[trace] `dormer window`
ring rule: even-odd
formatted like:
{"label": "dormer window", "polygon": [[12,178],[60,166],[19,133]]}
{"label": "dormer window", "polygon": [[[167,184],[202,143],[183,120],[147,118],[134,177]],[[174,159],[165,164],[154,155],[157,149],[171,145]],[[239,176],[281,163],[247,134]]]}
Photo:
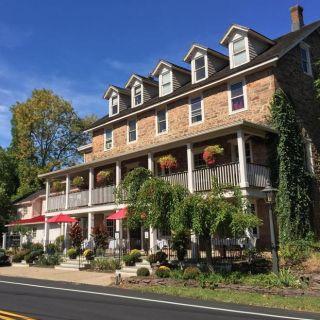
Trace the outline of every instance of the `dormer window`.
{"label": "dormer window", "polygon": [[172,92],[172,82],[171,71],[169,70],[164,72],[161,75],[161,96],[163,96]]}
{"label": "dormer window", "polygon": [[205,56],[200,56],[194,60],[194,76],[195,82],[199,81],[205,78],[206,78],[206,69]]}
{"label": "dormer window", "polygon": [[133,101],[134,107],[139,106],[142,102],[142,86],[140,85],[136,85],[138,86],[133,87]]}
{"label": "dormer window", "polygon": [[241,65],[247,62],[247,54],[245,38],[244,37],[233,41],[232,43],[233,55],[233,67],[236,67]]}
{"label": "dormer window", "polygon": [[119,96],[115,95],[111,97],[111,107],[112,115],[118,114],[118,97]]}

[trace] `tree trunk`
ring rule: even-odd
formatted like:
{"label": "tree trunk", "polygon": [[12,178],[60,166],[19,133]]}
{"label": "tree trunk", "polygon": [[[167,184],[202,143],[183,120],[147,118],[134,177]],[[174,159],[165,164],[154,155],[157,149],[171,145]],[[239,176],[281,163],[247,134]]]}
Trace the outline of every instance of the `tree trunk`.
{"label": "tree trunk", "polygon": [[213,262],[212,253],[212,249],[211,238],[210,234],[207,235],[203,237],[205,247],[206,257],[207,265],[209,270],[212,272],[214,271]]}

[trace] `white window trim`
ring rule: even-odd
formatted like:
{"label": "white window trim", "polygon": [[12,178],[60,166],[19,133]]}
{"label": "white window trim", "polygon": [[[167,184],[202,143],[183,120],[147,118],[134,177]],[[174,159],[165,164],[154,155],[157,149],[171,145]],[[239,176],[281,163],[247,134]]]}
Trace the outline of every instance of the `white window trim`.
{"label": "white window trim", "polygon": [[[132,119],[128,119],[127,122],[127,144],[129,144],[136,143],[138,139],[138,123],[137,118],[130,118]],[[136,122],[136,139],[133,141],[129,141],[129,122],[133,120],[137,121]]]}
{"label": "white window trim", "polygon": [[302,48],[306,50],[308,67],[309,72],[305,72],[302,67],[302,60],[301,51],[300,54],[301,64],[301,68],[304,74],[306,74],[312,77],[313,77],[313,74],[311,61],[310,52],[310,46],[304,42],[301,42],[300,44],[300,48]]}
{"label": "white window trim", "polygon": [[[203,94],[202,94],[190,97],[189,98],[189,102],[188,100],[189,106],[189,126],[195,126],[200,124],[204,122],[204,101]],[[196,99],[194,98],[200,97],[201,99],[201,110],[202,120],[194,123],[192,123],[192,115],[191,104],[191,100]]]}
{"label": "white window trim", "polygon": [[[248,109],[247,89],[247,85],[244,77],[243,79],[239,79],[228,83],[228,101],[229,115],[235,114],[240,112],[247,111]],[[231,86],[236,83],[239,83],[237,82],[242,82],[243,88],[244,103],[244,107],[243,109],[235,110],[233,112],[232,108],[231,91]]]}
{"label": "white window trim", "polygon": [[[192,74],[191,72],[192,78],[192,83],[197,83],[202,81],[208,78],[208,58],[207,54],[202,54],[198,56],[196,56],[194,57],[191,62],[191,66]],[[205,66],[204,64],[205,70],[205,77],[199,80],[196,80],[196,73],[195,64],[195,60],[201,58],[202,57],[204,57]]]}
{"label": "white window trim", "polygon": [[[143,88],[143,84],[141,83],[140,83],[137,85],[132,87],[131,90],[131,104],[133,108],[137,107],[143,104],[144,98]],[[136,105],[135,102],[135,90],[134,92],[135,87],[138,87],[136,86],[141,86],[141,103]]]}
{"label": "white window trim", "polygon": [[[168,115],[168,110],[166,105],[164,108],[157,108],[155,111],[155,120],[156,136],[158,136],[163,135],[168,133],[169,128]],[[158,132],[158,112],[164,110],[165,110],[166,114],[166,131],[160,132]]]}
{"label": "white window trim", "polygon": [[[112,149],[114,145],[114,139],[113,130],[114,132],[113,128],[105,128],[104,131],[104,151],[108,151]],[[110,129],[111,131],[111,148],[106,148],[106,130],[107,130]]]}
{"label": "white window trim", "polygon": [[[112,95],[114,94],[112,94],[109,100],[109,112],[110,116],[113,116],[119,114],[120,110],[120,106],[119,101],[120,103],[119,94]],[[115,95],[117,97],[117,104],[118,108],[117,113],[113,113],[112,106],[112,99]]]}
{"label": "white window trim", "polygon": [[[167,69],[167,70],[161,72],[161,74],[159,76],[159,96],[161,97],[169,94],[173,92],[173,73],[171,69]],[[164,73],[167,73],[165,72],[169,72],[170,76],[171,85],[170,92],[163,94],[162,89],[162,77]]]}
{"label": "white window trim", "polygon": [[[250,61],[249,45],[249,41],[247,36],[242,36],[238,38],[233,40],[234,41],[230,41],[229,45],[229,49],[230,55],[229,53],[230,62],[230,66],[231,68],[235,68],[247,63]],[[247,58],[245,62],[236,66],[234,64],[234,59],[233,44],[235,41],[239,41],[242,37],[243,38],[245,42],[246,58]]]}

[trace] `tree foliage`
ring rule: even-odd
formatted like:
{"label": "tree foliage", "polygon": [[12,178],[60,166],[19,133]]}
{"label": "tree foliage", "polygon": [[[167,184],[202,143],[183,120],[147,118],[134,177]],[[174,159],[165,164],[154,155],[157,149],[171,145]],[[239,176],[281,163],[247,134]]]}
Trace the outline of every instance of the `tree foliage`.
{"label": "tree foliage", "polygon": [[311,205],[310,192],[310,188],[311,182],[309,173],[306,166],[303,137],[297,119],[296,113],[294,107],[284,92],[280,88],[275,94],[271,103],[271,116],[272,124],[278,132],[279,138],[277,149],[279,168],[279,182],[276,209],[280,231],[280,241],[284,243],[304,238],[309,234],[311,229],[310,224]]}
{"label": "tree foliage", "polygon": [[41,183],[37,177],[38,174],[74,164],[79,160],[79,155],[76,148],[88,142],[88,136],[82,134],[83,130],[94,120],[93,116],[82,119],[78,116],[69,102],[56,95],[50,90],[43,89],[33,91],[31,97],[24,102],[18,102],[11,108],[12,116],[12,141],[10,149],[17,160],[17,165],[20,183],[19,194],[24,194],[39,189]]}
{"label": "tree foliage", "polygon": [[80,249],[83,241],[84,239],[82,231],[82,229],[79,224],[80,223],[75,223],[75,224],[71,226],[69,233],[70,238],[72,246],[77,249]]}

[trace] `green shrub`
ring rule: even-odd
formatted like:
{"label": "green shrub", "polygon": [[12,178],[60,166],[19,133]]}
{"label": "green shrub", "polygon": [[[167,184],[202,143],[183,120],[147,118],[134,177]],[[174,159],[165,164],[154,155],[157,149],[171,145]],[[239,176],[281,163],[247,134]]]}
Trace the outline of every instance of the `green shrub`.
{"label": "green shrub", "polygon": [[31,264],[37,260],[43,253],[43,250],[39,249],[41,250],[33,251],[32,251],[24,256],[24,261],[25,259],[26,263]]}
{"label": "green shrub", "polygon": [[167,254],[166,253],[162,251],[158,251],[158,252],[154,254],[150,254],[148,257],[148,260],[151,264],[159,262],[159,263],[163,263],[166,262],[167,258]]}
{"label": "green shrub", "polygon": [[96,271],[114,271],[121,268],[121,264],[119,260],[114,259],[96,258],[95,260],[91,261],[91,269],[95,270]]}
{"label": "green shrub", "polygon": [[198,278],[199,282],[199,284],[202,288],[206,288],[215,289],[218,285],[218,284],[223,282],[224,281],[224,277],[219,273],[211,273],[209,274],[201,273]]}
{"label": "green shrub", "polygon": [[199,269],[196,267],[187,267],[184,271],[183,275],[183,279],[187,280],[192,279],[197,279],[201,273]]}
{"label": "green shrub", "polygon": [[243,274],[241,272],[237,271],[234,272],[226,273],[224,280],[225,283],[228,284],[239,284],[243,283]]}
{"label": "green shrub", "polygon": [[156,276],[160,278],[169,278],[170,276],[170,268],[169,268],[165,266],[160,266],[155,272]]}
{"label": "green shrub", "polygon": [[297,240],[293,242],[285,243],[287,244],[282,244],[280,248],[279,255],[284,259],[287,264],[294,265],[298,264],[307,259],[311,256],[312,250],[311,244],[312,246],[312,244],[310,240],[306,240],[300,239],[302,240]]}
{"label": "green shrub", "polygon": [[31,246],[31,251],[38,251],[36,252],[42,251],[43,253],[44,248],[42,244],[40,243],[33,243]]}
{"label": "green shrub", "polygon": [[10,262],[9,257],[6,252],[6,250],[2,249],[0,249],[0,266],[3,266],[10,265]]}
{"label": "green shrub", "polygon": [[19,251],[15,254],[14,254],[12,258],[12,262],[16,263],[20,263],[23,259],[24,261],[24,257],[30,253],[30,252],[29,248],[28,250],[23,250]]}
{"label": "green shrub", "polygon": [[187,253],[187,249],[189,242],[190,238],[190,234],[189,234],[185,232],[180,232],[176,234],[175,234],[172,240],[172,249],[176,251],[177,255],[178,261],[183,261],[185,256]]}
{"label": "green shrub", "polygon": [[36,260],[36,264],[40,266],[52,266],[59,265],[61,261],[61,259],[60,255],[56,253],[57,254],[47,255],[49,254],[42,255]]}
{"label": "green shrub", "polygon": [[24,250],[31,250],[32,243],[30,242],[25,242],[21,244],[21,249]]}
{"label": "green shrub", "polygon": [[61,252],[63,251],[64,247],[64,239],[65,241],[64,235],[62,235],[58,236],[55,240],[54,244],[55,244],[58,251]]}
{"label": "green shrub", "polygon": [[126,266],[131,266],[135,265],[136,259],[135,261],[135,257],[129,254],[125,255],[122,258],[122,259]]}
{"label": "green shrub", "polygon": [[56,253],[58,250],[57,246],[53,243],[49,243],[46,247],[46,253],[50,255],[52,255],[56,254]]}
{"label": "green shrub", "polygon": [[150,272],[148,268],[144,267],[142,267],[138,269],[137,272],[137,276],[144,277],[150,276]]}
{"label": "green shrub", "polygon": [[86,259],[87,260],[89,261],[94,259],[94,254],[93,250],[89,249],[86,249],[83,253],[83,254]]}
{"label": "green shrub", "polygon": [[71,259],[76,259],[78,255],[78,253],[76,249],[75,248],[71,248],[67,250],[67,256]]}
{"label": "green shrub", "polygon": [[130,251],[130,255],[132,256],[135,261],[136,262],[140,262],[141,260],[141,251],[137,249],[134,249]]}
{"label": "green shrub", "polygon": [[183,278],[183,271],[181,270],[171,270],[170,273],[170,278],[178,280],[182,280]]}

